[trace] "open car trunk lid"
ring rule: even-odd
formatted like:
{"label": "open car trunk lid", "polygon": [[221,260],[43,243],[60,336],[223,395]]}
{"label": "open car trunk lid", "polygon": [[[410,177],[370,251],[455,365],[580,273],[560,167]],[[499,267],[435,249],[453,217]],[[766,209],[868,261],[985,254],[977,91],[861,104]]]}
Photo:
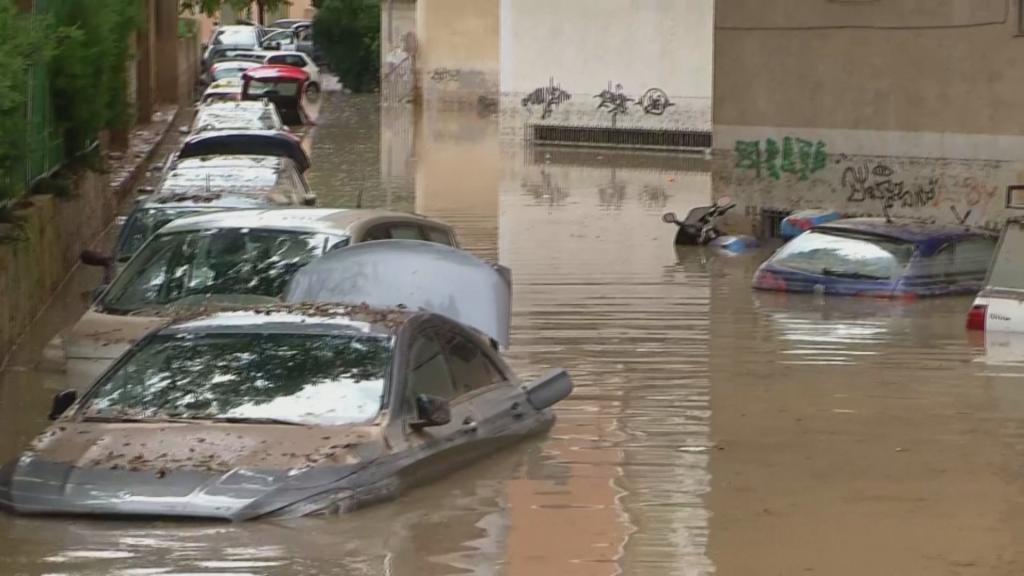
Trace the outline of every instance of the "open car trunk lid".
{"label": "open car trunk lid", "polygon": [[434,243],[404,240],[384,240],[357,244],[326,255],[300,270],[291,281],[283,299],[288,303],[324,302],[387,308],[405,307],[412,310],[421,309],[445,316],[482,332],[504,347],[508,347],[510,331],[511,274],[507,268],[490,264],[464,251]]}

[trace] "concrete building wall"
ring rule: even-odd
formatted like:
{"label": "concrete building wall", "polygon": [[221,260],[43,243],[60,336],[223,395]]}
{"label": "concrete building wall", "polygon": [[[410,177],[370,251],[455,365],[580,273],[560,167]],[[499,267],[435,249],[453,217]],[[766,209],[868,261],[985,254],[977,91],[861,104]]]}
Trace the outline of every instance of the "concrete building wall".
{"label": "concrete building wall", "polygon": [[952,206],[961,213],[973,208],[969,222],[997,226],[1009,214],[1004,201],[1007,187],[1024,179],[1024,107],[1019,96],[1024,86],[1024,37],[1020,36],[1019,2],[1003,0],[888,0],[884,2],[810,2],[795,0],[734,0],[718,4],[715,27],[714,143],[722,152],[716,161],[715,194],[733,196],[752,209],[822,206],[869,214],[879,214],[884,198],[893,197],[896,215],[946,220],[953,218]]}
{"label": "concrete building wall", "polygon": [[[713,0],[501,0],[501,66],[502,128],[505,135],[520,135],[525,124],[542,124],[604,126],[632,126],[672,129],[711,130]],[[658,106],[667,99],[671,106]]]}
{"label": "concrete building wall", "polygon": [[429,108],[453,109],[479,107],[487,109],[496,107],[499,82],[499,18],[500,0],[418,0],[416,4],[416,77],[423,103]]}

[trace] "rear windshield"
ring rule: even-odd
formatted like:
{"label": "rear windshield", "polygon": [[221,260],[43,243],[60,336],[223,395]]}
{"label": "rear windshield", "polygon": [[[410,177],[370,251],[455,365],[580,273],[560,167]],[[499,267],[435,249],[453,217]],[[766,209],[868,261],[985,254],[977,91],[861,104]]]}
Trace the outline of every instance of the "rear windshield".
{"label": "rear windshield", "polygon": [[994,260],[990,270],[987,285],[994,288],[1004,288],[1018,290],[1024,290],[1024,241],[1024,225],[1017,223],[1009,223],[1003,234]]}
{"label": "rear windshield", "polygon": [[299,83],[292,81],[264,81],[254,80],[250,82],[247,90],[250,96],[281,96],[292,97],[298,95]]}
{"label": "rear windshield", "polygon": [[774,265],[803,272],[843,278],[888,280],[899,276],[906,267],[915,251],[912,244],[879,237],[847,234],[832,231],[816,230],[801,235],[780,249],[770,261]]}

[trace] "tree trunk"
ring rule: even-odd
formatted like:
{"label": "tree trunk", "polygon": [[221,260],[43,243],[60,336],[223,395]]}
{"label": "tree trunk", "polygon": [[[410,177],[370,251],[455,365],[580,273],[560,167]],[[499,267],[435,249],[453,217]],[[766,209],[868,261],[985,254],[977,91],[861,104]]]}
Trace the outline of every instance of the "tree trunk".
{"label": "tree trunk", "polygon": [[265,8],[263,0],[256,0],[256,12],[257,22],[260,26],[264,26],[266,24],[265,19]]}

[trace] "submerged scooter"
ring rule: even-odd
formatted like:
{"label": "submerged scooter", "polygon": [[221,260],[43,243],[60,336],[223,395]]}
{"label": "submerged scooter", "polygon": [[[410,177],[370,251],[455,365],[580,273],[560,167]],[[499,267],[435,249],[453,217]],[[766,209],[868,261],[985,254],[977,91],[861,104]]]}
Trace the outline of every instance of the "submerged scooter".
{"label": "submerged scooter", "polygon": [[749,249],[758,247],[759,243],[755,237],[743,235],[724,235],[716,226],[717,219],[736,206],[729,197],[723,197],[710,206],[692,208],[683,221],[679,221],[675,213],[670,212],[663,215],[662,219],[664,222],[677,225],[678,229],[675,239],[675,245],[708,246],[721,249],[731,253],[739,253]]}

